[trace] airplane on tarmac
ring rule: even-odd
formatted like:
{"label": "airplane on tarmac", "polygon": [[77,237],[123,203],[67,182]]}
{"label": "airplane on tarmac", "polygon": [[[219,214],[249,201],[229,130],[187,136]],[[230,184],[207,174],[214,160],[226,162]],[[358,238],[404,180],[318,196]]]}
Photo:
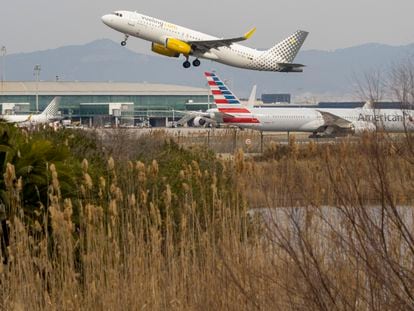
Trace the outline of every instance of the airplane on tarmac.
{"label": "airplane on tarmac", "polygon": [[55,97],[49,104],[42,113],[38,114],[30,114],[8,115],[0,115],[0,119],[9,123],[15,123],[20,126],[28,126],[33,125],[50,123],[62,118],[58,114],[59,105],[61,97]]}
{"label": "airplane on tarmac", "polygon": [[129,36],[137,37],[152,42],[152,51],[159,54],[170,57],[178,57],[182,54],[186,59],[182,66],[188,69],[191,65],[189,61],[190,56],[195,57],[192,64],[195,68],[201,65],[199,58],[211,60],[236,67],[254,70],[282,72],[302,72],[304,65],[292,63],[305,40],[309,32],[299,30],[270,49],[262,51],[243,46],[235,43],[249,39],[257,29],[254,28],[241,37],[222,39],[183,27],[161,20],[135,12],[127,11],[116,11],[102,17],[103,23],[117,31],[122,32],[125,36],[120,45],[125,46]]}
{"label": "airplane on tarmac", "polygon": [[382,130],[388,132],[399,132],[414,131],[414,110],[381,109],[373,109],[372,103],[368,102],[361,108],[345,109],[335,108],[331,109],[313,108],[300,108],[296,107],[288,108],[253,108],[242,105],[240,101],[217,76],[213,73],[206,72],[205,75],[213,95],[216,107],[198,115],[198,123],[204,123],[199,120],[205,119],[204,124],[210,122],[229,124],[242,128],[246,128],[264,131],[311,132],[311,138],[322,137],[333,137],[351,135],[357,135],[367,131],[371,131]]}
{"label": "airplane on tarmac", "polygon": [[[180,113],[184,114],[184,117],[177,121],[176,124],[179,126],[183,126],[186,124],[196,127],[202,127],[210,124],[214,126],[217,126],[219,122],[215,120],[213,114],[218,112],[218,108],[210,108],[206,112],[196,111],[177,111]],[[248,101],[240,101],[243,106],[247,108],[254,108],[256,101],[257,85],[254,85],[250,94]]]}

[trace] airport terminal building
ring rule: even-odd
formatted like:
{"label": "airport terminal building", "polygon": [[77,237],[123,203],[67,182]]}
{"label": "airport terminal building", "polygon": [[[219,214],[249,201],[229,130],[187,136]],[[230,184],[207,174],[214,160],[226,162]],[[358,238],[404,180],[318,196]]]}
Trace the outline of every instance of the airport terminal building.
{"label": "airport terminal building", "polygon": [[[36,100],[38,104],[39,111],[43,111],[55,96],[60,96],[61,100],[59,110],[63,118],[75,123],[93,127],[125,125],[126,126],[168,126],[185,115],[181,111],[205,111],[213,105],[209,89],[191,87],[187,86],[141,83],[89,82],[67,82],[63,81],[51,82],[11,82],[0,82],[0,104],[1,114],[28,114],[36,111]],[[286,107],[335,108],[354,108],[363,106],[365,102],[323,102],[313,105],[298,105],[289,103],[291,94],[281,94],[285,103],[258,103],[258,106],[281,108]],[[388,108],[401,109],[401,103],[392,102],[375,103],[376,108]],[[279,102],[281,99],[280,94],[276,94]],[[271,101],[275,100],[274,95]]]}
{"label": "airport terminal building", "polygon": [[110,82],[106,83],[96,82],[67,82],[60,81],[56,82],[2,82],[0,86],[0,102],[2,114],[25,113],[36,111],[36,96],[38,101],[39,111],[42,111],[55,96],[61,96],[60,109],[63,117],[91,126],[99,126],[112,122],[117,118],[117,122],[134,125],[144,121],[149,122],[154,126],[164,126],[167,122],[179,119],[183,115],[176,111],[195,110],[203,110],[207,109],[209,98],[207,89],[190,87],[186,86],[142,83],[120,83]]}

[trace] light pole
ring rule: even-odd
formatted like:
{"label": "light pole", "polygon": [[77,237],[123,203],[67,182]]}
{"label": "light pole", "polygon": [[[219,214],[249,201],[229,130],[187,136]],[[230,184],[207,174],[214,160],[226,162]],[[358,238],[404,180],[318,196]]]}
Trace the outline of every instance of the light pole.
{"label": "light pole", "polygon": [[36,77],[36,110],[37,114],[39,112],[38,99],[38,86],[40,74],[41,68],[42,67],[38,64],[37,63],[34,67],[34,74]]}
{"label": "light pole", "polygon": [[7,53],[7,50],[5,46],[2,46],[0,52],[1,50],[2,62],[2,68],[1,81],[3,84],[3,80],[4,82],[6,76],[5,73],[5,57]]}

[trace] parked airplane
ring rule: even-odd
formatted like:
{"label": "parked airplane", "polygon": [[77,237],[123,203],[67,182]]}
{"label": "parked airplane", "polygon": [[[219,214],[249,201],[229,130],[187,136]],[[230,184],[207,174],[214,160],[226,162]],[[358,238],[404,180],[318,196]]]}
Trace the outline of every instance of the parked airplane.
{"label": "parked airplane", "polygon": [[222,39],[183,27],[135,12],[125,11],[117,11],[113,13],[102,16],[103,23],[110,27],[124,34],[125,38],[120,44],[125,47],[127,39],[131,36],[137,37],[152,42],[152,51],[159,54],[170,57],[179,57],[181,53],[187,60],[182,64],[186,68],[190,68],[189,56],[195,57],[192,63],[195,68],[201,64],[199,58],[208,59],[232,66],[254,70],[285,72],[302,72],[304,65],[292,63],[308,34],[308,32],[299,30],[273,47],[265,51],[261,51],[240,45],[236,43],[250,38],[256,29],[254,28],[241,37]]}
{"label": "parked airplane", "polygon": [[360,134],[366,131],[370,131],[383,130],[389,132],[397,132],[414,131],[414,114],[412,110],[380,109],[372,109],[371,104],[367,103],[364,107],[351,109],[339,109],[299,108],[295,107],[289,108],[254,108],[243,106],[240,101],[215,74],[206,72],[205,75],[212,92],[217,108],[209,110],[204,115],[200,115],[199,118],[205,118],[208,123],[210,119],[215,122],[234,125],[241,128],[248,128],[263,131],[278,131],[309,132],[313,133],[310,137],[327,137],[344,136],[350,134]]}
{"label": "parked airplane", "polygon": [[49,104],[42,113],[38,114],[32,114],[10,115],[0,115],[0,119],[10,123],[15,123],[21,126],[26,126],[40,124],[50,123],[60,119],[60,117],[58,114],[59,104],[61,97],[55,97]]}
{"label": "parked airplane", "polygon": [[[177,125],[182,126],[186,124],[190,124],[191,126],[198,127],[202,127],[208,125],[206,124],[211,124],[215,126],[219,123],[215,118],[215,114],[219,112],[217,108],[210,108],[206,112],[196,111],[177,111],[186,115],[178,121],[177,120]],[[254,85],[250,94],[248,101],[241,101],[241,105],[247,108],[254,108],[256,101],[256,97],[257,85]]]}

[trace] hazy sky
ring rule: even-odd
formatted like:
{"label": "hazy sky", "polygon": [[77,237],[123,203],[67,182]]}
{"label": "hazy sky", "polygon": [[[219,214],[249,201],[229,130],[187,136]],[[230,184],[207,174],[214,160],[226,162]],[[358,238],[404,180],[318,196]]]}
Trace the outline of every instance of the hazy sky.
{"label": "hazy sky", "polygon": [[[229,0],[215,0],[201,1],[191,0],[160,1],[154,0],[144,1],[120,0],[116,1],[94,0],[72,0],[68,1],[50,0],[0,0],[0,46],[6,45],[8,54],[48,49],[66,45],[81,44],[106,37],[121,42],[122,35],[106,27],[101,21],[100,16],[118,9],[133,10],[220,37],[229,37],[242,34],[255,25],[258,32],[245,44],[252,47],[267,48],[300,28],[309,31],[310,35],[305,43],[304,49],[319,49],[328,50],[342,48],[370,42],[384,43],[394,45],[403,45],[414,42],[413,0],[257,0],[253,1]],[[136,51],[149,51],[150,43],[131,38],[127,46]]]}

